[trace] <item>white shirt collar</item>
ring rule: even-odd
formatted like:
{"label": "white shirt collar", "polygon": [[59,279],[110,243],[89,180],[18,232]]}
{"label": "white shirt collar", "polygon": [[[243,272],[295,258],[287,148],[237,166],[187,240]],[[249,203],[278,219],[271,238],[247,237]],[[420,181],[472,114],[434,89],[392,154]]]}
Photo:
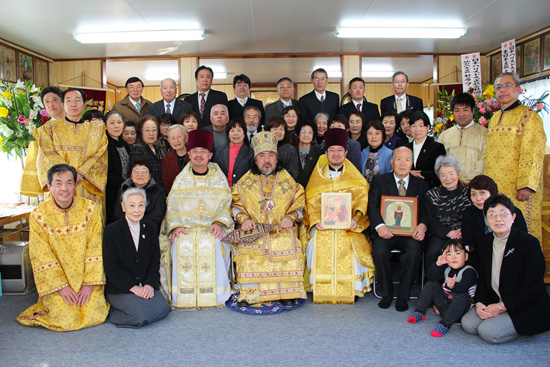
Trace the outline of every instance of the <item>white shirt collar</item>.
{"label": "white shirt collar", "polygon": [[314,91],[316,96],[318,100],[321,100],[321,96],[322,98],[323,96],[326,101],[326,90],[322,93],[324,94],[319,94],[315,89]]}
{"label": "white shirt collar", "polygon": [[137,109],[136,104],[139,103],[140,103],[140,108],[142,107],[141,104],[141,96],[138,102],[134,101],[130,96],[129,99],[136,109]]}
{"label": "white shirt collar", "polygon": [[[198,99],[199,105],[200,107],[201,99],[201,93],[203,93],[199,91],[197,92],[198,94]],[[208,95],[210,91],[209,89],[208,91],[204,92],[205,96],[206,101],[208,99]]]}
{"label": "white shirt collar", "polygon": [[[407,94],[405,93],[401,96],[402,100],[402,101],[406,101],[407,98]],[[400,97],[396,95],[394,95],[395,99],[396,103]]]}
{"label": "white shirt collar", "polygon": [[[407,189],[409,184],[410,174],[409,174],[404,178],[403,178],[405,189]],[[399,182],[397,181],[401,180],[395,176],[395,172],[394,175],[394,179],[397,187],[399,187]]]}
{"label": "white shirt collar", "polygon": [[292,105],[292,99],[291,99],[287,102],[282,99],[280,99],[280,100],[284,107],[287,107]]}
{"label": "white shirt collar", "polygon": [[164,106],[166,111],[166,106],[169,105],[170,105],[170,111],[172,112],[174,111],[175,103],[176,99],[172,100],[173,101],[169,103],[164,100],[163,100],[164,102]]}
{"label": "white shirt collar", "polygon": [[458,124],[456,125],[458,129],[466,129],[474,125],[474,120],[472,120],[468,125],[463,128],[461,128]]}

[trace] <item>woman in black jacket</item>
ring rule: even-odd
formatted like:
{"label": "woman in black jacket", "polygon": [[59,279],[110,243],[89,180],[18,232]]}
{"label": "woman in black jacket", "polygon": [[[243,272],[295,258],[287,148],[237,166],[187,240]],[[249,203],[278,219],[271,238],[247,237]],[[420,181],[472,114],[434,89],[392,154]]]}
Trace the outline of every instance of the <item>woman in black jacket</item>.
{"label": "woman in black jacket", "polygon": [[228,145],[224,146],[215,152],[215,156],[212,161],[218,164],[220,168],[228,179],[228,183],[230,187],[237,183],[240,178],[250,169],[253,162],[254,155],[253,150],[249,145],[243,142],[246,136],[246,125],[242,118],[235,118],[230,120],[226,128],[229,140]]}

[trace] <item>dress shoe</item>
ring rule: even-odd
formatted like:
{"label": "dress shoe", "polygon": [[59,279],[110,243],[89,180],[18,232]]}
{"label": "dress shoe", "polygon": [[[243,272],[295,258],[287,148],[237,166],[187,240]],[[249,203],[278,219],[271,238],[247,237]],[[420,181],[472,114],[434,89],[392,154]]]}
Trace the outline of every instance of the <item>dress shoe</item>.
{"label": "dress shoe", "polygon": [[240,301],[239,303],[238,301],[239,307],[248,307],[251,305],[246,301]]}
{"label": "dress shoe", "polygon": [[278,301],[281,305],[286,306],[293,306],[295,304],[295,300],[293,299],[283,299]]}
{"label": "dress shoe", "polygon": [[396,302],[396,306],[395,307],[397,311],[402,312],[408,310],[408,304],[406,300],[402,298],[398,298]]}
{"label": "dress shoe", "polygon": [[390,307],[393,300],[393,297],[383,297],[379,303],[378,304],[379,307],[383,309],[386,309]]}

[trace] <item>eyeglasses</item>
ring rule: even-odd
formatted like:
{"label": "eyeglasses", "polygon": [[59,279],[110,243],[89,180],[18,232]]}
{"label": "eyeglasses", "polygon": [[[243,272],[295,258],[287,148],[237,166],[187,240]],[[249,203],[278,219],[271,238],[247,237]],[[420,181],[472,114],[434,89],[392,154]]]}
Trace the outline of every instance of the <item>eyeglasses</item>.
{"label": "eyeglasses", "polygon": [[343,148],[328,148],[327,151],[333,153],[342,153],[346,150]]}
{"label": "eyeglasses", "polygon": [[146,169],[141,170],[137,169],[133,171],[136,175],[144,174],[142,175],[144,175],[149,173],[150,172]]}
{"label": "eyeglasses", "polygon": [[300,129],[300,133],[307,134],[313,134],[313,131],[311,130],[306,130],[302,129],[301,131]]}
{"label": "eyeglasses", "polygon": [[504,84],[495,84],[494,86],[495,90],[507,89],[516,85],[515,83],[506,83]]}
{"label": "eyeglasses", "polygon": [[325,81],[328,79],[324,77],[317,77],[315,78],[314,79],[315,82],[321,81]]}
{"label": "eyeglasses", "polygon": [[143,130],[144,133],[151,134],[158,132],[158,130],[156,129],[146,129],[148,130]]}
{"label": "eyeglasses", "polygon": [[277,88],[279,89],[291,89],[294,87],[291,85],[282,85]]}
{"label": "eyeglasses", "polygon": [[492,212],[487,214],[487,219],[492,220],[496,220],[497,216],[502,219],[504,219],[508,218],[511,214],[511,212],[507,211],[501,211],[500,213]]}

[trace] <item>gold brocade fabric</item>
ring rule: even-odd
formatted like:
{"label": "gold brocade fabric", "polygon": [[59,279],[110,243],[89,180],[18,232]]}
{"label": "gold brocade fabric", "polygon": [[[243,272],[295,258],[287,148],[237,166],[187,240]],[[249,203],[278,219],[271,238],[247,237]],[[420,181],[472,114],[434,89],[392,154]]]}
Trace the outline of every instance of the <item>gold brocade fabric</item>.
{"label": "gold brocade fabric", "polygon": [[361,281],[355,271],[355,257],[359,263],[368,268],[368,273],[361,275],[372,279],[374,271],[374,265],[371,254],[371,243],[362,233],[370,224],[367,214],[368,195],[369,185],[359,171],[346,159],[342,173],[339,177],[331,179],[327,177],[329,168],[326,155],[321,155],[306,188],[306,216],[303,221],[308,234],[312,228],[321,221],[321,193],[326,192],[352,193],[352,215],[357,221],[357,229],[315,231],[314,240],[314,265],[311,269],[314,298],[314,303],[353,303],[355,295],[362,296],[371,289],[355,290],[355,281]]}
{"label": "gold brocade fabric", "polygon": [[460,179],[463,184],[467,185],[474,177],[483,173],[484,166],[486,155],[485,145],[487,132],[487,129],[478,123],[474,123],[472,126],[462,129],[455,125],[441,134],[438,141],[444,145],[448,155],[451,155],[457,159],[460,165]]}
{"label": "gold brocade fabric", "polygon": [[[303,282],[304,266],[304,256],[301,243],[297,236],[296,226],[284,230],[276,229],[252,244],[233,244],[236,267],[237,281],[241,286],[240,290],[239,301],[246,301],[251,304],[283,299],[306,298]],[[250,171],[245,174],[232,189],[233,197],[233,212],[240,212],[239,217],[250,218],[256,223],[278,224],[286,216],[290,216],[295,222],[304,207],[304,191],[301,185],[297,184],[285,169],[276,174],[267,176],[254,174]],[[268,209],[270,199],[274,205],[272,210]],[[263,190],[260,189],[260,179]]]}
{"label": "gold brocade fabric", "polygon": [[[486,160],[484,170],[484,174],[494,179],[498,186],[499,192],[508,196],[519,209],[523,212],[530,234],[542,241],[541,223],[542,189],[542,172],[546,138],[541,118],[530,108],[521,105],[513,109],[505,112],[497,111],[490,120],[486,143]],[[516,199],[516,191],[523,188],[529,188],[535,191],[528,201],[520,201]]]}
{"label": "gold brocade fabric", "polygon": [[[192,163],[188,163],[175,180],[167,200],[167,207],[166,216],[162,226],[163,230],[160,237],[161,258],[166,270],[166,278],[168,299],[173,307],[185,309],[220,307],[216,299],[216,294],[230,293],[228,273],[216,273],[215,237],[210,234],[210,227],[215,221],[225,229],[232,228],[234,223],[230,214],[231,194],[226,177],[215,163],[208,163],[208,173],[204,176],[192,174]],[[170,244],[169,235],[171,231],[178,227],[182,227],[188,230],[188,234],[180,234],[174,244]],[[220,282],[216,283],[217,277],[224,277],[228,286],[219,286]],[[177,294],[177,300],[172,298],[173,293]]]}
{"label": "gold brocade fabric", "polygon": [[[29,248],[32,267],[39,297],[38,302],[20,314],[16,320],[25,326],[40,326],[57,331],[65,331],[76,330],[103,323],[107,316],[109,308],[104,296],[105,275],[103,270],[102,249],[102,229],[101,216],[96,204],[86,199],[75,197],[73,205],[67,210],[59,209],[51,199],[40,205],[30,214],[30,235]],[[77,294],[83,285],[92,285],[93,289],[89,302],[81,306],[65,304],[58,291],[69,285]]]}
{"label": "gold brocade fabric", "polygon": [[108,141],[103,123],[91,122],[86,121],[79,124],[70,123],[64,120],[51,120],[35,131],[34,136],[36,141],[29,144],[21,185],[21,193],[28,196],[35,196],[47,191],[47,172],[54,164],[66,163],[74,167],[78,173],[82,175],[83,181],[76,188],[76,195],[94,201],[102,211],[104,194],[107,177],[107,149]]}

